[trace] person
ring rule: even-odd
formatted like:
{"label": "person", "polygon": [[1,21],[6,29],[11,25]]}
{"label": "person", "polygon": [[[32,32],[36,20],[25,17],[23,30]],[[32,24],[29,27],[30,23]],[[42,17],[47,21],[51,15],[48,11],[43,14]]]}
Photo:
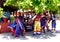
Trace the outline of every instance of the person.
{"label": "person", "polygon": [[55,16],[53,16],[52,21],[52,33],[55,33],[56,31],[56,20]]}
{"label": "person", "polygon": [[46,26],[48,33],[50,31],[49,27],[50,19],[50,15],[47,11],[45,17],[46,15]]}
{"label": "person", "polygon": [[40,35],[41,33],[40,23],[40,19],[41,19],[40,13],[38,14],[37,14],[31,19],[35,21],[34,24],[34,31],[33,35],[35,36],[36,35]]}
{"label": "person", "polygon": [[10,23],[14,21],[13,11],[12,13],[11,11],[10,19]]}
{"label": "person", "polygon": [[50,21],[53,21],[51,22],[52,24],[52,33],[55,33],[56,31],[56,17],[51,10],[50,15]]}
{"label": "person", "polygon": [[[19,35],[21,31],[24,33],[25,33],[25,29],[23,23],[20,17],[19,17],[19,14],[16,15],[16,14],[14,15],[14,22],[11,23],[11,24],[9,24],[9,26],[11,29],[15,37],[19,37]],[[14,27],[16,27],[14,31]],[[23,36],[24,34],[21,34]],[[20,30],[22,30],[20,31]]]}
{"label": "person", "polygon": [[41,33],[43,31],[45,33],[46,21],[47,17],[46,19],[45,15],[43,15],[40,21],[41,25]]}

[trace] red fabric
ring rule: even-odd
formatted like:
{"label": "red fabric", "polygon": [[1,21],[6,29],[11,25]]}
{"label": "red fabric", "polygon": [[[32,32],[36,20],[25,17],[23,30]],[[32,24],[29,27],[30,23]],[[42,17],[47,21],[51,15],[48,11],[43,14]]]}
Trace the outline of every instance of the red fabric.
{"label": "red fabric", "polygon": [[8,19],[7,18],[3,18],[4,23],[6,23]]}
{"label": "red fabric", "polygon": [[35,19],[35,20],[40,21],[41,17],[40,15],[37,15]]}
{"label": "red fabric", "polygon": [[17,12],[17,15],[21,15],[21,12]]}
{"label": "red fabric", "polygon": [[14,15],[17,15],[17,13],[18,12],[14,11]]}
{"label": "red fabric", "polygon": [[0,32],[0,33],[11,32],[11,30],[8,26],[8,23],[6,23],[0,22],[1,27]]}

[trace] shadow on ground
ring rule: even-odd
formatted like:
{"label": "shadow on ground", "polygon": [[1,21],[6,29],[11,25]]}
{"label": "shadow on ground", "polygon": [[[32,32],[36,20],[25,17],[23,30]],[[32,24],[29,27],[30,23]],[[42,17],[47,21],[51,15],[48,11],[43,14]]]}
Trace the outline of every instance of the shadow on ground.
{"label": "shadow on ground", "polygon": [[[51,37],[55,37],[56,36],[56,34],[60,34],[60,31],[59,30],[56,32],[56,34],[54,34],[50,32],[43,33],[41,35],[33,36],[32,34],[33,34],[33,32],[28,32],[25,34],[25,36],[14,37],[14,36],[12,36],[12,33],[2,33],[2,34],[0,34],[0,37],[4,39],[8,39],[9,40],[9,39],[20,39],[20,40],[28,40],[29,38],[33,38],[33,39],[50,39]],[[29,38],[28,37],[29,37]]]}

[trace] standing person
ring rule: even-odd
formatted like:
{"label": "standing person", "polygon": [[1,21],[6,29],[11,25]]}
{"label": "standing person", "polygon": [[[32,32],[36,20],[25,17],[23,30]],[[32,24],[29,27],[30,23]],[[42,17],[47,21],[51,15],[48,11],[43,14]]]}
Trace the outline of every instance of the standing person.
{"label": "standing person", "polygon": [[12,13],[11,11],[10,19],[10,23],[14,21],[13,11]]}
{"label": "standing person", "polygon": [[48,23],[49,25],[50,19],[50,15],[47,11],[46,13],[46,25],[47,31],[50,31],[49,27]]}
{"label": "standing person", "polygon": [[35,20],[34,25],[34,31],[33,35],[35,36],[36,35],[40,35],[41,33],[40,22],[41,17],[40,14],[36,14],[32,19],[33,20]]}
{"label": "standing person", "polygon": [[50,19],[52,22],[51,21],[52,25],[52,33],[55,33],[56,31],[56,17],[52,12],[51,10],[50,13]]}
{"label": "standing person", "polygon": [[45,15],[43,15],[40,21],[41,23],[41,33],[43,31],[45,33],[46,21],[47,17],[46,19]]}
{"label": "standing person", "polygon": [[55,33],[56,31],[56,19],[54,15],[52,18],[52,32]]}
{"label": "standing person", "polygon": [[50,15],[48,11],[45,11],[44,16],[45,14],[46,20],[46,25],[47,31],[50,31],[49,27],[48,23],[49,25],[50,19]]}

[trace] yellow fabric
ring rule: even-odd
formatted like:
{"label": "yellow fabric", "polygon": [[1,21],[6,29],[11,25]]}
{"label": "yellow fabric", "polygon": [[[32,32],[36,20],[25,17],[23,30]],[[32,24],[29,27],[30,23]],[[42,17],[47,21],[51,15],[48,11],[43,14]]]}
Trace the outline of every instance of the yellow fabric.
{"label": "yellow fabric", "polygon": [[12,15],[10,15],[10,17],[11,23],[14,19],[14,16]]}
{"label": "yellow fabric", "polygon": [[37,32],[39,32],[41,29],[40,25],[40,21],[35,21],[34,27],[34,31]]}
{"label": "yellow fabric", "polygon": [[52,25],[52,21],[51,21],[47,24],[49,24],[50,27]]}

